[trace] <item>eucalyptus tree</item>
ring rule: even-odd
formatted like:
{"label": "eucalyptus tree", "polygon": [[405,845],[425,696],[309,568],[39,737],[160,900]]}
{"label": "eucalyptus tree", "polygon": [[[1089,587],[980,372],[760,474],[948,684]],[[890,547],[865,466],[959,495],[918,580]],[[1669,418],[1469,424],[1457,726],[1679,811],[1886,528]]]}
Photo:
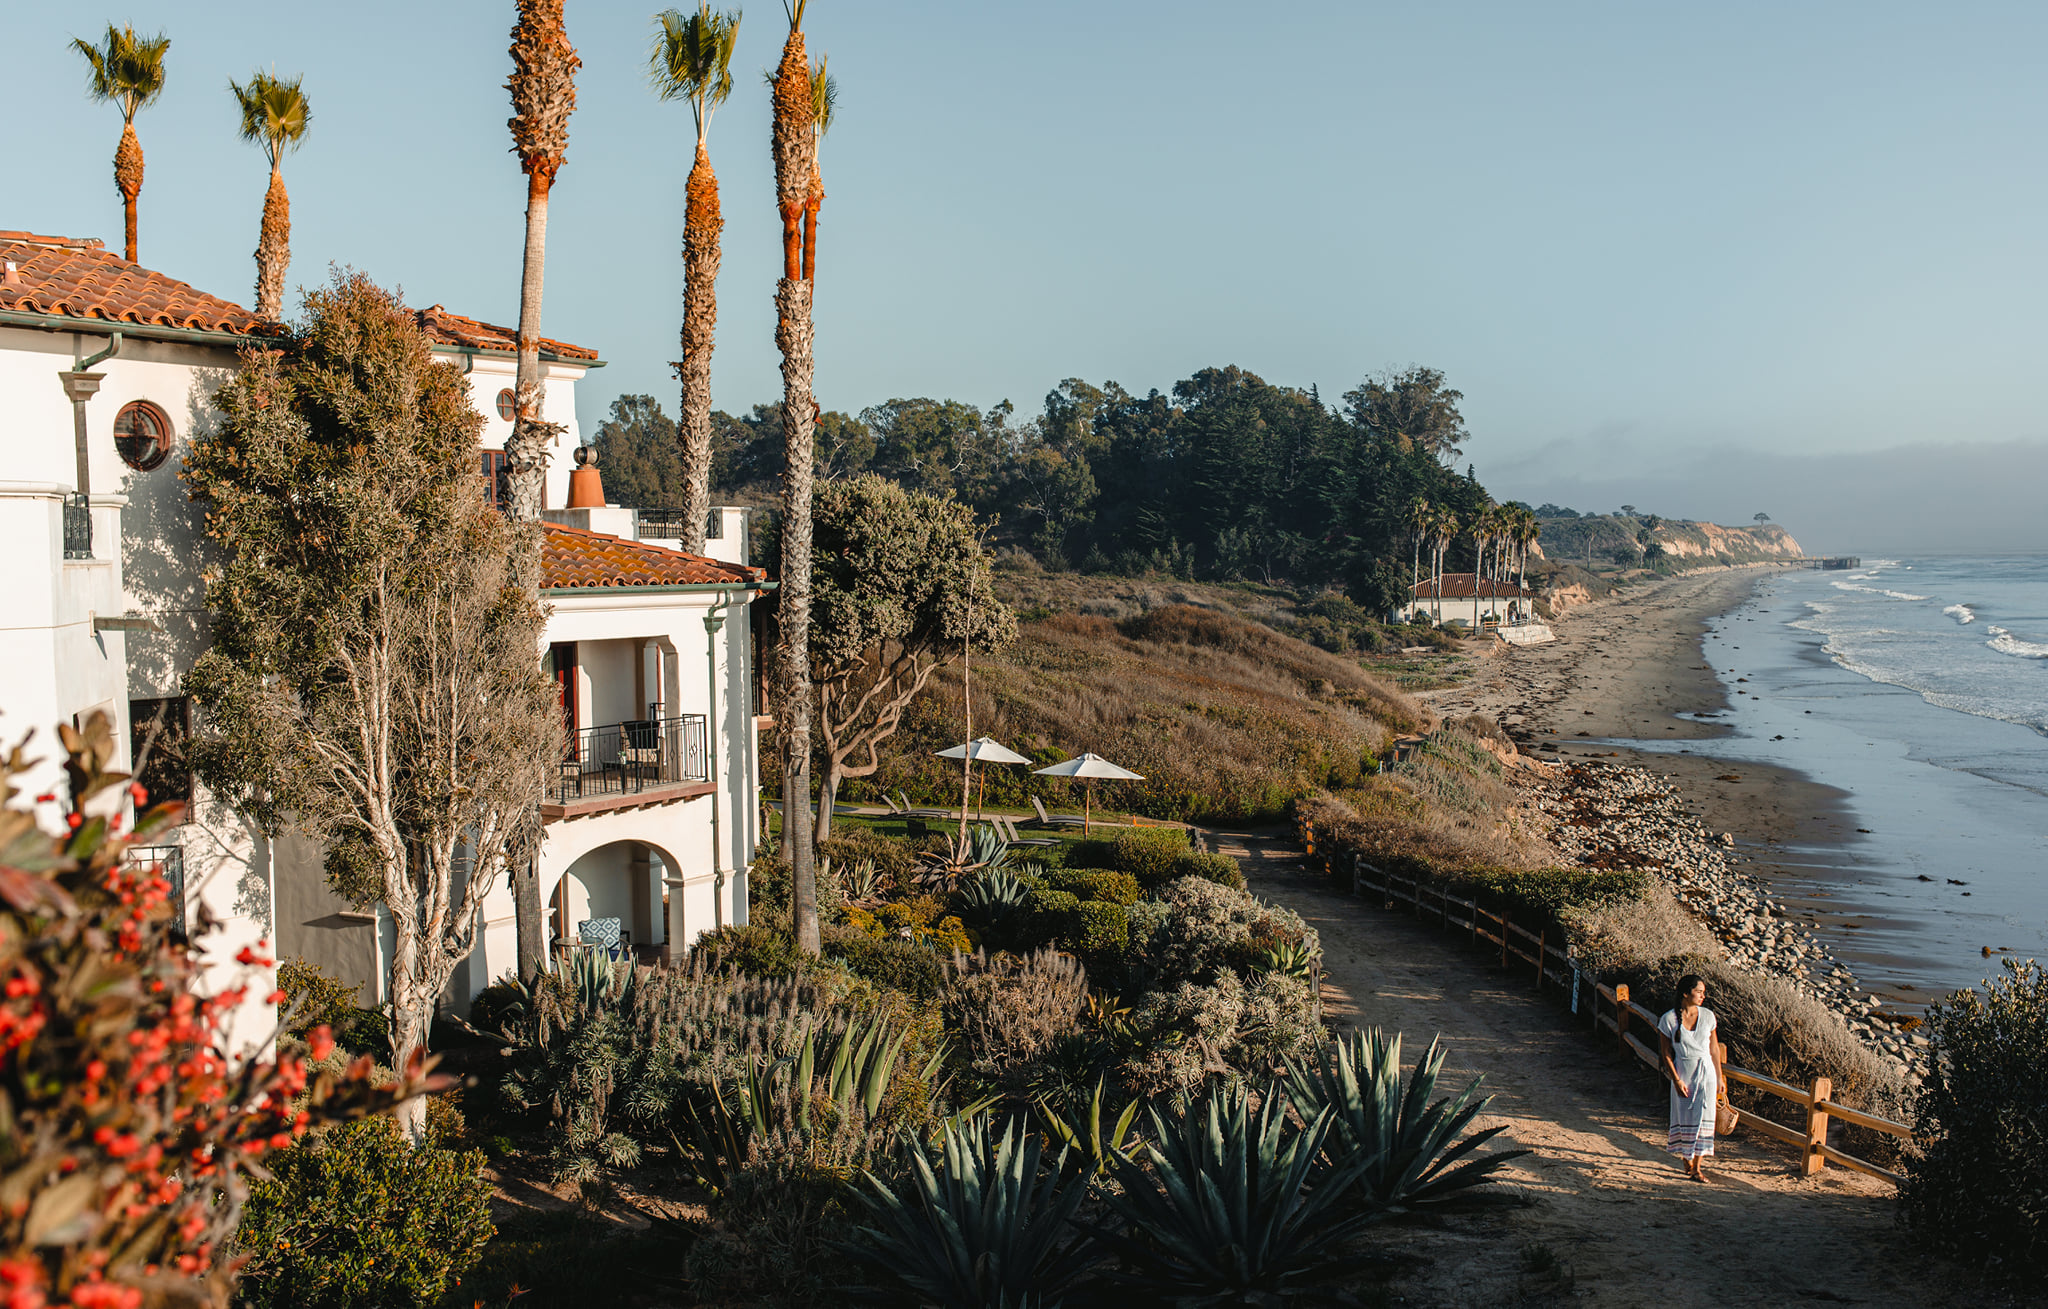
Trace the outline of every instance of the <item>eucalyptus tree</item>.
{"label": "eucalyptus tree", "polygon": [[563,425],[544,422],[539,350],[548,212],[552,186],[566,155],[568,118],[576,106],[575,75],[582,63],[567,36],[563,20],[563,0],[518,0],[518,20],[511,34],[510,54],[515,68],[507,84],[515,114],[507,121],[528,187],[517,345],[514,426],[506,445],[510,515],[521,521],[540,520],[549,446]]}
{"label": "eucalyptus tree", "polygon": [[124,115],[124,129],[114,157],[114,180],[124,202],[125,256],[130,263],[138,263],[138,202],[144,179],[145,158],[133,125],[136,114],[160,97],[166,81],[166,54],[171,41],[161,32],[153,37],[139,37],[132,25],[118,28],[109,23],[103,43],[97,47],[79,38],[71,44],[89,63],[88,93],[96,100],[117,104]]}
{"label": "eucalyptus tree", "polygon": [[685,283],[681,336],[679,437],[684,473],[684,550],[699,554],[704,551],[709,510],[712,455],[710,369],[717,313],[716,284],[721,261],[722,218],[718,182],[708,154],[708,134],[715,110],[725,102],[732,90],[731,60],[741,19],[740,11],[718,12],[702,1],[694,15],[671,9],[658,14],[649,74],[661,99],[689,101],[696,131],[694,161],[687,180],[683,248]]}
{"label": "eucalyptus tree", "polygon": [[228,83],[240,109],[240,136],[262,146],[270,163],[270,179],[264,204],[256,261],[255,310],[258,317],[274,323],[282,317],[282,296],[285,276],[290,260],[290,211],[288,194],[281,175],[281,157],[301,145],[311,120],[309,102],[302,89],[303,77],[285,79],[258,70],[246,84]]}
{"label": "eucalyptus tree", "polygon": [[813,435],[814,431],[812,285],[804,275],[801,257],[801,227],[815,170],[818,114],[802,24],[807,0],[783,0],[790,27],[772,86],[772,149],[778,210],[781,218],[784,270],[777,286],[777,344],[782,357],[784,457],[782,493],[781,582],[778,613],[781,635],[778,670],[781,709],[779,725],[784,762],[784,837],[792,874],[792,920],[799,950],[814,956],[822,952],[815,883],[815,849],[809,825],[796,818],[810,805],[813,695],[809,650],[811,607]]}
{"label": "eucalyptus tree", "polygon": [[[219,560],[205,587],[214,643],[187,675],[188,686],[205,711],[193,764],[217,800],[262,831],[301,830],[324,844],[330,885],[355,905],[382,904],[389,913],[393,1067],[425,1048],[438,1000],[480,937],[485,899],[499,878],[529,864],[541,839],[536,799],[562,749],[554,689],[535,658],[545,626],[541,605],[512,579],[513,537],[533,530],[496,514],[474,472],[480,423],[458,368],[434,358],[431,344],[400,300],[355,274],[337,274],[331,286],[308,295],[305,334],[245,355],[240,371],[214,398],[222,421],[193,440],[183,471]],[[416,1141],[424,1126],[424,1103],[415,1101],[403,1118]]]}

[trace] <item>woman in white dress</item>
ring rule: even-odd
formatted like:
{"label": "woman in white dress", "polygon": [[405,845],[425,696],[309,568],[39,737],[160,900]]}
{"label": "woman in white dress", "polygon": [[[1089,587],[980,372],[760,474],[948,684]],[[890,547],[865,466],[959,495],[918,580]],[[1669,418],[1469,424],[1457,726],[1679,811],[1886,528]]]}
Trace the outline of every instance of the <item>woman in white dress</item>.
{"label": "woman in white dress", "polygon": [[1725,1083],[1722,1045],[1714,1036],[1718,1021],[1712,1011],[1703,1006],[1706,990],[1704,979],[1689,974],[1679,980],[1678,1005],[1659,1020],[1664,1070],[1671,1083],[1668,1152],[1685,1159],[1687,1175],[1704,1183],[1702,1158],[1713,1155],[1718,1092]]}

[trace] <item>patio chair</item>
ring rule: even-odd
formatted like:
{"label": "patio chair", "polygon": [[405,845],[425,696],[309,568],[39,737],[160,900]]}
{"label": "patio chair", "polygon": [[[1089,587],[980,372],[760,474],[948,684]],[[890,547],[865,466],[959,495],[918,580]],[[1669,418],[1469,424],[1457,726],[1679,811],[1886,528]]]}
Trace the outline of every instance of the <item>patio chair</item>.
{"label": "patio chair", "polygon": [[630,939],[623,930],[622,919],[618,917],[606,917],[580,921],[577,925],[578,941],[585,946],[605,952],[612,959],[618,959],[624,951],[630,950]]}
{"label": "patio chair", "polygon": [[638,785],[651,780],[659,781],[661,772],[661,742],[657,724],[650,720],[630,720],[621,724],[621,744],[619,759],[623,788],[625,775],[630,774]]}
{"label": "patio chair", "polygon": [[1011,845],[1025,847],[1050,847],[1060,844],[1058,838],[1048,837],[1025,837],[1020,835],[1016,820],[1003,815],[991,816],[999,831]]}
{"label": "patio chair", "polygon": [[1043,827],[1072,826],[1083,826],[1086,822],[1085,816],[1063,813],[1054,814],[1048,812],[1042,803],[1036,796],[1031,796],[1031,803],[1038,816],[1036,825]]}

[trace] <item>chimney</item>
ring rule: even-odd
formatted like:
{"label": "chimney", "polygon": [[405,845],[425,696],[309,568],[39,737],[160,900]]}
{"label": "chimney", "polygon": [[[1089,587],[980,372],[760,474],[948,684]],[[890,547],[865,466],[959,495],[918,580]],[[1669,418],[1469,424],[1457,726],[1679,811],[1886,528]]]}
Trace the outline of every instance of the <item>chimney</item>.
{"label": "chimney", "polygon": [[0,266],[0,286],[11,287],[18,287],[24,284],[19,274],[19,267],[17,262],[13,260],[5,260],[4,266]]}
{"label": "chimney", "polygon": [[606,504],[594,448],[588,445],[582,445],[576,448],[574,458],[577,466],[570,475],[566,509],[602,509]]}

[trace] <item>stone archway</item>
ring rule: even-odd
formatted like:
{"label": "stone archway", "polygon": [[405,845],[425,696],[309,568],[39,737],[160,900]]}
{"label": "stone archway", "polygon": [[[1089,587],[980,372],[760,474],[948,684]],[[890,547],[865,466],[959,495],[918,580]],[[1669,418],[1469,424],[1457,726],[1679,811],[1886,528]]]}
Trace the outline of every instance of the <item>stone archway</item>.
{"label": "stone archway", "polygon": [[609,918],[620,919],[622,940],[630,942],[635,956],[645,963],[660,960],[668,937],[667,885],[679,866],[674,855],[657,844],[637,839],[620,839],[596,846],[577,857],[555,880],[547,902],[552,936],[558,940],[576,940],[584,922]]}

